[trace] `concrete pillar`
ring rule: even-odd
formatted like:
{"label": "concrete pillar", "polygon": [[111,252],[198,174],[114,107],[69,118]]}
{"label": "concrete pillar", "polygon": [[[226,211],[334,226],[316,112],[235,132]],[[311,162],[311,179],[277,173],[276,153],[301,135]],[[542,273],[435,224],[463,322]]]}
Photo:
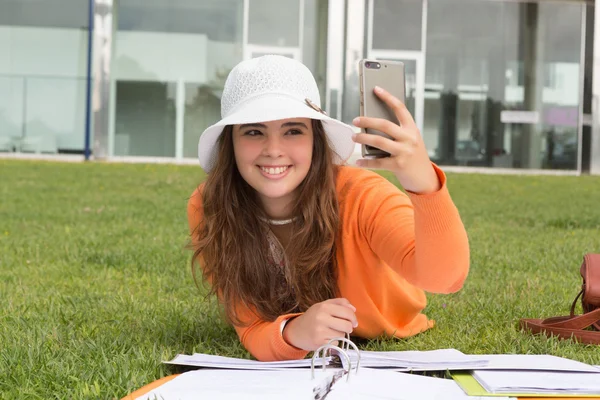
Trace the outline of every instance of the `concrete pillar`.
{"label": "concrete pillar", "polygon": [[113,44],[114,21],[113,16],[113,0],[95,0],[94,6],[93,68],[92,110],[93,124],[93,155],[94,159],[105,159],[109,154],[110,107],[111,85],[111,60]]}
{"label": "concrete pillar", "polygon": [[458,54],[455,52],[448,52],[444,58],[444,86],[443,90],[440,94],[440,114],[438,136],[438,146],[439,150],[438,154],[439,162],[443,164],[455,164],[456,146],[456,142],[458,127],[458,93],[459,65]]}
{"label": "concrete pillar", "polygon": [[[544,84],[543,23],[539,17],[539,3],[521,3],[521,22],[524,64],[524,110],[529,111],[538,111],[542,116],[542,93]],[[540,169],[542,165],[541,145],[542,141],[542,133],[540,129],[541,124],[525,124],[522,130],[522,138],[520,142],[520,167],[532,169]]]}
{"label": "concrete pillar", "polygon": [[[499,149],[504,149],[505,137],[505,126],[501,121],[501,113],[504,107],[505,94],[506,88],[506,59],[504,51],[504,47],[502,44],[494,48],[493,46],[488,57],[488,69],[489,75],[488,88],[488,94],[485,102],[486,106],[485,118],[486,146],[485,145],[487,164],[491,166],[513,167],[507,164],[505,160],[507,156],[503,154],[499,154]],[[503,160],[495,165],[494,159]]]}
{"label": "concrete pillar", "polygon": [[590,149],[591,149],[590,164],[590,174],[596,175],[600,175],[600,7],[596,5],[594,13],[595,14],[594,23],[594,40],[593,63],[592,94],[592,133]]}

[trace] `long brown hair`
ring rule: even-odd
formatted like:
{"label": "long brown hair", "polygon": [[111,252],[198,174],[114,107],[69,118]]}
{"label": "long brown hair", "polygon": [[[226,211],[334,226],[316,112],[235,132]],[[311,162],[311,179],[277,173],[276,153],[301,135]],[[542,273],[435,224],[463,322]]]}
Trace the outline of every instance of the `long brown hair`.
{"label": "long brown hair", "polygon": [[241,176],[235,163],[232,134],[234,129],[230,126],[224,129],[218,141],[218,154],[216,164],[205,183],[202,198],[204,214],[201,224],[193,233],[194,253],[191,265],[194,271],[195,260],[200,261],[203,279],[211,284],[211,294],[217,294],[225,309],[227,319],[236,324],[243,324],[234,306],[238,304],[248,307],[264,320],[271,321],[286,313],[305,311],[314,304],[335,297],[338,292],[337,283],[337,266],[335,252],[340,226],[339,211],[335,185],[337,170],[333,162],[334,153],[330,147],[321,121],[311,120],[314,135],[312,162],[308,174],[298,187],[298,195],[293,207],[295,219],[292,225],[292,233],[285,254],[287,267],[284,280],[270,258],[267,234],[269,227],[264,220],[267,216],[259,202],[256,192]]}

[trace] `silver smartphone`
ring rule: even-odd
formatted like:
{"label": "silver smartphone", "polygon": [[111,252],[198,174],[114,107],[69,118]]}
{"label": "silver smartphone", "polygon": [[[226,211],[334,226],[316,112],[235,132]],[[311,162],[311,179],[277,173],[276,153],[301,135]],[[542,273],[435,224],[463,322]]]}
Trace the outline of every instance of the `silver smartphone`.
{"label": "silver smartphone", "polygon": [[[362,59],[359,63],[360,95],[360,115],[370,117],[386,119],[399,125],[399,122],[393,111],[381,100],[377,96],[372,90],[377,86],[382,87],[405,104],[405,67],[403,62],[398,61]],[[374,147],[366,145],[362,145],[362,156],[372,158],[387,157],[391,154]],[[387,134],[373,129],[365,129],[365,133],[370,134],[374,134],[390,138]]]}

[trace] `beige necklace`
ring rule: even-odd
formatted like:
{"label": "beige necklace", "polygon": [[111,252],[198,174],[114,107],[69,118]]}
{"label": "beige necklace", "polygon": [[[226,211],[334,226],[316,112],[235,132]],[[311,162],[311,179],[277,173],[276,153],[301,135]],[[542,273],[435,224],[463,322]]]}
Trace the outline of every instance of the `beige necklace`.
{"label": "beige necklace", "polygon": [[285,219],[283,220],[268,219],[260,217],[261,221],[265,222],[271,225],[275,225],[278,226],[290,224],[296,220],[296,218]]}

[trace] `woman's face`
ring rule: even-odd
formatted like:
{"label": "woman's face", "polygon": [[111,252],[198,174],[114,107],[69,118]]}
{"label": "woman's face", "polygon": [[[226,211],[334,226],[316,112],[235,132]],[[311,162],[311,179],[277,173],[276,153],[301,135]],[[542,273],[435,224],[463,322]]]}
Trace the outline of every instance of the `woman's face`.
{"label": "woman's face", "polygon": [[235,125],[233,129],[233,145],[237,167],[241,175],[248,184],[256,190],[267,209],[290,204],[295,197],[295,191],[307,175],[311,165],[313,148],[313,132],[310,118],[293,118],[289,119],[252,124]]}

